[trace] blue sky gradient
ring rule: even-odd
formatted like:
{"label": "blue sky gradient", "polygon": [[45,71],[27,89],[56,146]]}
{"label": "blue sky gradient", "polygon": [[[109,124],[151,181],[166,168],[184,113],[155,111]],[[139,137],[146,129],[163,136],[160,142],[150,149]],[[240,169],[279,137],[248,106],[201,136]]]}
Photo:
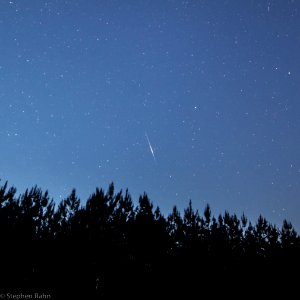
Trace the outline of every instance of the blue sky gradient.
{"label": "blue sky gradient", "polygon": [[[117,189],[128,188],[134,198],[146,191],[153,202],[167,214],[175,204],[182,210],[192,198],[194,207],[202,210],[206,203],[210,204],[215,215],[226,210],[240,214],[244,211],[254,222],[260,213],[279,226],[286,217],[300,231],[300,142],[299,138],[300,122],[300,28],[299,1],[176,1],[114,1],[78,0],[74,1],[2,0],[0,6],[0,134],[1,141],[0,177],[17,187],[20,193],[36,184],[49,192],[58,201],[69,194],[74,186],[84,202],[97,186],[106,187],[113,180]],[[155,161],[152,156],[146,134],[154,151]]]}

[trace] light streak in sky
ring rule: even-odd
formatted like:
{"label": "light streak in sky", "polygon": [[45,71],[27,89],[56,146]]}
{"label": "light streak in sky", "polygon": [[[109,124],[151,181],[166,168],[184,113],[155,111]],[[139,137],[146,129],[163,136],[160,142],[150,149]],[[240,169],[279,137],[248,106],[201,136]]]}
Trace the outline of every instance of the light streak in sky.
{"label": "light streak in sky", "polygon": [[155,156],[154,151],[151,144],[148,136],[146,132],[145,133],[146,139],[147,139],[150,150],[154,160],[156,163],[156,159]]}

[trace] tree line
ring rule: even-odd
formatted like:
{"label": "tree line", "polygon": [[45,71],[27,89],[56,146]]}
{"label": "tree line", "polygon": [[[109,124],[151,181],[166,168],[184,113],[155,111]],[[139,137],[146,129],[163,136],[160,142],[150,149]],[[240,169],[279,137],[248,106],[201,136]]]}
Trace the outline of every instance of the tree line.
{"label": "tree line", "polygon": [[[300,269],[300,238],[289,221],[284,220],[281,228],[270,223],[262,216],[253,224],[244,214],[240,217],[227,211],[217,217],[213,216],[209,205],[206,206],[202,215],[192,207],[191,200],[182,214],[175,205],[172,211],[166,216],[151,202],[146,193],[140,196],[136,206],[128,191],[115,192],[114,185],[110,184],[107,191],[99,188],[82,205],[74,189],[67,198],[57,203],[50,199],[48,192],[44,192],[36,186],[17,196],[15,187],[8,187],[7,182],[0,186],[0,292],[24,291],[49,293],[54,298],[68,299],[72,296],[82,295],[82,299],[113,299],[117,297],[134,297],[142,299],[146,297],[171,299],[182,294],[187,299],[196,295],[223,293],[234,295],[239,287],[247,294],[259,289],[274,291],[274,283],[277,290],[290,290],[293,280],[299,279],[298,273]],[[273,280],[273,288],[268,284]]]}

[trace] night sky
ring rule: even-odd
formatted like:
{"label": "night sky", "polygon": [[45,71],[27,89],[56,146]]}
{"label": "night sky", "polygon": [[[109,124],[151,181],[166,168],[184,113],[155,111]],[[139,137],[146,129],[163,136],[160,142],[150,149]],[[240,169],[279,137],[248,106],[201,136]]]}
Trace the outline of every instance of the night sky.
{"label": "night sky", "polygon": [[58,201],[67,196],[74,186],[83,203],[97,186],[106,189],[113,180],[117,190],[128,188],[136,203],[139,195],[146,191],[153,202],[167,215],[176,203],[181,211],[192,198],[193,206],[201,211],[208,202],[215,215],[228,211],[240,215],[243,211],[254,222],[260,214],[279,226],[286,217],[300,231],[300,97],[300,0],[258,1],[241,1],[113,0],[109,1],[83,0],[66,1],[18,0],[0,0],[0,178],[16,186],[19,193],[36,184],[49,192],[51,197]]}

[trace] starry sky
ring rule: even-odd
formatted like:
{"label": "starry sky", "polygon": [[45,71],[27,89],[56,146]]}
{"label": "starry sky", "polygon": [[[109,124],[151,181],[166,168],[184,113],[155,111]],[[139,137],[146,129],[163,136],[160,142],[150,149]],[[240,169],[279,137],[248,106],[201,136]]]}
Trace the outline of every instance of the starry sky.
{"label": "starry sky", "polygon": [[243,211],[254,222],[260,214],[279,226],[285,218],[291,221],[296,229],[300,231],[300,136],[300,0],[282,0],[274,1],[254,0],[248,1],[194,0],[74,0],[70,1],[56,0],[0,0],[0,178],[17,187],[19,193],[36,184],[50,192],[51,197],[58,201],[67,196],[74,186],[83,203],[97,186],[106,189],[113,180],[117,190],[128,188],[135,201],[145,190],[153,202],[167,215],[175,203],[181,211],[192,198],[193,206],[201,211],[208,202],[215,215],[228,211],[240,215]]}

